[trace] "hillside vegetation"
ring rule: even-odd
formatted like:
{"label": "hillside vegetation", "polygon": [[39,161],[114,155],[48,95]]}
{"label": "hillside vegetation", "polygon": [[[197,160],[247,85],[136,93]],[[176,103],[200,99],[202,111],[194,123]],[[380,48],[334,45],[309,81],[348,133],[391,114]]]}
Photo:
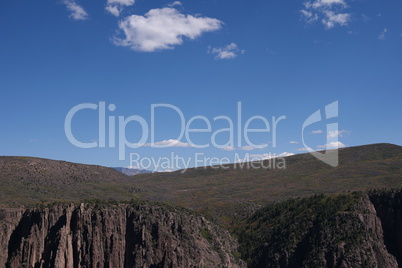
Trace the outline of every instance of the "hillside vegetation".
{"label": "hillside vegetation", "polygon": [[[267,206],[259,210],[235,231],[239,238],[240,250],[241,255],[250,267],[398,267],[401,255],[399,250],[402,244],[400,237],[402,230],[400,223],[402,191],[387,191],[380,193],[376,192],[367,194],[359,193],[340,195],[317,195],[310,197],[293,199],[277,204]],[[395,221],[389,221],[392,217]]]}
{"label": "hillside vegetation", "polygon": [[[231,219],[250,215],[259,205],[286,200],[290,198],[309,196],[316,194],[325,194],[397,187],[402,187],[402,147],[390,144],[376,144],[339,149],[340,166],[334,168],[318,160],[309,154],[302,154],[286,157],[286,169],[270,169],[264,168],[242,169],[237,165],[228,165],[224,168],[198,168],[190,169],[183,173],[179,171],[171,173],[160,173],[136,175],[135,179],[142,190],[140,194],[143,198],[161,201],[166,201],[202,212],[209,213],[229,224],[234,224]],[[261,162],[262,166],[268,166],[268,163]]]}
{"label": "hillside vegetation", "polygon": [[390,144],[369,145],[339,149],[340,165],[334,169],[307,153],[286,157],[286,169],[270,169],[262,166],[268,166],[266,162],[253,163],[256,168],[241,168],[237,165],[227,165],[223,168],[197,168],[169,173],[152,173],[127,176],[111,168],[28,157],[0,157],[0,204],[4,206],[33,205],[38,203],[63,202],[78,202],[95,199],[123,201],[139,198],[179,205],[219,219],[226,224],[235,226],[239,220],[251,215],[257,208],[268,203],[283,201],[291,198],[323,194],[397,187],[402,187],[402,147]]}
{"label": "hillside vegetation", "polygon": [[132,199],[137,197],[139,190],[134,179],[119,172],[114,169],[100,166],[79,164],[62,161],[51,160],[31,157],[12,157],[0,156],[0,206],[34,205],[40,203],[65,202],[79,202],[88,199],[92,199],[115,200],[119,201]]}

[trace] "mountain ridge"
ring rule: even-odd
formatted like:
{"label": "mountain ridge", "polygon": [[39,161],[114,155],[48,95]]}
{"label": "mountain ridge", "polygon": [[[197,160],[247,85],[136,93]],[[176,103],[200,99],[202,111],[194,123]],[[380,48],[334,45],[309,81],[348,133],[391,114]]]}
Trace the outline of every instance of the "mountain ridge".
{"label": "mountain ridge", "polygon": [[308,153],[286,157],[286,170],[257,168],[253,169],[235,169],[232,164],[220,169],[212,167],[194,168],[181,172],[139,174],[133,177],[125,175],[111,168],[94,165],[88,165],[40,158],[7,156],[0,156],[0,204],[17,205],[59,201],[80,202],[86,199],[111,199],[119,201],[140,198],[180,205],[201,212],[213,207],[227,209],[241,203],[247,206],[263,205],[270,202],[282,201],[292,197],[305,196],[314,194],[396,187],[402,186],[400,178],[402,162],[402,146],[390,144],[373,144],[339,149],[340,166],[333,168],[321,162]]}
{"label": "mountain ridge", "polygon": [[131,176],[141,174],[147,173],[151,173],[153,172],[145,169],[128,168],[124,167],[112,167],[112,169],[114,169],[126,175]]}

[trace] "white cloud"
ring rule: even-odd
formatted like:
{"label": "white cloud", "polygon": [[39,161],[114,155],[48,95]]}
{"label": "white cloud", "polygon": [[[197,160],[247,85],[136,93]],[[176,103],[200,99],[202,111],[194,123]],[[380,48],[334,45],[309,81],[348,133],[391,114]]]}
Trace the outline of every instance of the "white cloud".
{"label": "white cloud", "polygon": [[132,15],[125,18],[119,22],[119,29],[124,33],[124,38],[114,37],[114,44],[118,46],[129,47],[133,50],[144,52],[150,52],[167,49],[173,49],[175,45],[179,45],[183,43],[183,36],[193,40],[206,32],[216,31],[221,28],[223,22],[213,18],[188,15],[184,15],[174,8],[165,7],[167,8],[155,9],[151,10],[143,16]]}
{"label": "white cloud", "polygon": [[146,143],[141,146],[146,147],[154,147],[158,148],[158,147],[162,148],[163,147],[193,147],[191,144],[182,142],[177,140],[171,139],[167,139],[169,140],[165,140],[153,143]]}
{"label": "white cloud", "polygon": [[300,10],[300,11],[304,17],[306,21],[307,24],[310,24],[318,20],[318,14],[314,13],[313,15],[313,12],[305,10]]}
{"label": "white cloud", "polygon": [[314,0],[312,1],[304,1],[304,9],[300,10],[303,17],[307,24],[311,24],[321,18],[321,22],[324,24],[327,29],[331,29],[337,25],[342,26],[347,26],[351,18],[351,13],[342,13],[341,11],[348,8],[348,6],[345,0]]}
{"label": "white cloud", "polygon": [[219,149],[226,151],[232,151],[237,149],[232,146],[226,146]]}
{"label": "white cloud", "polygon": [[74,19],[75,20],[86,20],[88,19],[88,15],[84,8],[79,5],[73,0],[63,0],[63,2],[61,3],[65,4],[67,9],[70,13],[70,18]]}
{"label": "white cloud", "polygon": [[300,10],[300,11],[306,18],[310,18],[314,15],[313,14],[311,11],[305,10]]}
{"label": "white cloud", "polygon": [[241,150],[249,151],[257,149],[263,149],[268,147],[268,144],[259,144],[261,145],[251,146],[245,146],[238,148]]}
{"label": "white cloud", "polygon": [[238,148],[236,148],[232,146],[227,146],[220,148],[221,150],[230,151],[236,150],[238,149],[246,151],[251,151],[257,149],[262,149],[267,148],[268,144],[259,144],[261,145],[253,146],[249,146],[249,145]]}
{"label": "white cloud", "polygon": [[386,34],[388,31],[385,27],[382,32],[378,35],[378,39],[381,40],[386,40],[387,39]]}
{"label": "white cloud", "polygon": [[331,142],[327,144],[317,146],[317,148],[332,149],[336,149],[346,147],[346,145],[339,141],[335,142]]}
{"label": "white cloud", "polygon": [[335,131],[329,131],[327,135],[328,138],[332,138],[343,137],[344,135],[345,134],[349,132],[345,130],[338,131],[338,130]]}
{"label": "white cloud", "polygon": [[117,17],[118,17],[124,8],[135,4],[135,0],[108,0],[105,8],[108,12]]}
{"label": "white cloud", "polygon": [[347,5],[345,1],[343,0],[316,0],[310,5],[315,9],[317,9],[323,7],[332,7],[334,5],[340,5],[344,7],[347,7]]}
{"label": "white cloud", "polygon": [[129,6],[134,4],[135,2],[135,0],[108,0],[107,3],[107,4],[112,5],[118,5]]}
{"label": "white cloud", "polygon": [[284,152],[276,156],[279,157],[286,157],[294,155],[294,153],[286,152]]}
{"label": "white cloud", "polygon": [[240,148],[241,150],[250,151],[256,149],[256,147],[250,146],[244,146]]}
{"label": "white cloud", "polygon": [[293,144],[299,144],[299,142],[295,141],[291,141],[288,143]]}
{"label": "white cloud", "polygon": [[316,130],[311,132],[313,133],[311,134],[321,134],[324,132],[321,130]]}
{"label": "white cloud", "polygon": [[122,11],[122,8],[114,5],[107,5],[105,8],[105,10],[112,14],[113,15],[117,17],[119,16],[121,11]]}
{"label": "white cloud", "polygon": [[208,49],[208,53],[215,54],[216,54],[215,59],[232,59],[236,58],[239,53],[242,54],[246,53],[245,52],[245,50],[240,50],[236,44],[232,42],[232,43],[224,47],[219,48],[215,48],[209,47]]}
{"label": "white cloud", "polygon": [[345,26],[347,25],[349,20],[350,20],[350,14],[344,13],[340,13],[336,14],[332,11],[328,11],[330,10],[326,11],[325,10],[325,14],[326,18],[322,19],[322,23],[326,26],[327,29],[331,29],[332,28],[337,24],[339,24],[341,26]]}

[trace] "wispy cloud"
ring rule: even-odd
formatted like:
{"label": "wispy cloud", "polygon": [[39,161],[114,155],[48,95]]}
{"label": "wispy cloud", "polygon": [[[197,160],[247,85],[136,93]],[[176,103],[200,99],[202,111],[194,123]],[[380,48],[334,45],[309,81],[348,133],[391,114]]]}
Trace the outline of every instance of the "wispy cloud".
{"label": "wispy cloud", "polygon": [[224,47],[216,48],[208,47],[208,53],[212,54],[216,54],[215,59],[233,59],[237,57],[239,53],[240,54],[244,54],[246,50],[242,50],[238,48],[237,44],[236,44],[232,42],[232,43]]}
{"label": "wispy cloud", "polygon": [[378,35],[378,39],[381,40],[386,40],[387,38],[386,34],[387,34],[388,31],[385,27],[382,32]]}
{"label": "wispy cloud", "polygon": [[236,149],[247,151],[251,151],[257,149],[263,149],[267,148],[268,144],[260,144],[262,145],[252,146],[249,145],[238,148],[236,148],[232,146],[227,146],[220,148],[222,150],[229,151],[238,150]]}
{"label": "wispy cloud", "polygon": [[169,140],[165,140],[153,143],[147,143],[140,145],[143,147],[153,147],[157,148],[174,147],[193,147],[191,144],[182,142],[174,139],[167,139]]}
{"label": "wispy cloud", "polygon": [[74,20],[86,20],[89,18],[88,14],[84,9],[83,7],[82,7],[73,0],[63,0],[62,3],[65,4],[67,9],[70,13],[70,18],[72,18]]}
{"label": "wispy cloud", "polygon": [[337,25],[342,26],[347,26],[351,18],[351,14],[342,11],[349,7],[345,0],[313,0],[303,2],[304,8],[300,11],[303,17],[307,24],[311,24],[320,19],[322,23],[327,29],[331,29]]}
{"label": "wispy cloud", "polygon": [[182,6],[182,3],[179,1],[174,1],[174,2],[168,5],[168,7],[181,6]]}
{"label": "wispy cloud", "polygon": [[223,22],[214,18],[187,15],[180,13],[177,9],[169,7],[157,9],[151,10],[143,16],[135,15],[128,16],[119,22],[119,28],[124,37],[114,37],[113,41],[116,46],[130,47],[133,50],[143,52],[152,52],[160,50],[171,49],[175,46],[183,43],[183,36],[192,40],[202,35],[203,33],[215,31],[221,28]]}
{"label": "wispy cloud", "polygon": [[249,151],[257,149],[262,149],[267,148],[268,145],[266,144],[260,144],[262,145],[252,146],[249,145],[245,146],[239,148],[240,150]]}
{"label": "wispy cloud", "polygon": [[226,146],[219,149],[226,151],[232,151],[237,149],[232,146]]}
{"label": "wispy cloud", "polygon": [[310,24],[318,20],[318,18],[319,18],[317,13],[313,13],[312,11],[304,10],[300,10],[300,11],[302,14],[307,24]]}
{"label": "wispy cloud", "polygon": [[340,5],[344,7],[348,6],[347,5],[345,1],[346,0],[317,0],[312,2],[308,2],[306,3],[310,3],[312,7],[316,9],[321,8],[329,8],[333,6],[334,5]]}
{"label": "wispy cloud", "polygon": [[313,134],[321,134],[324,132],[321,130],[316,130],[311,132]]}
{"label": "wispy cloud", "polygon": [[256,149],[255,147],[249,146],[244,146],[240,148],[241,150],[250,151]]}
{"label": "wispy cloud", "polygon": [[135,4],[135,0],[108,0],[105,8],[108,12],[117,17],[121,15],[120,14],[124,8]]}

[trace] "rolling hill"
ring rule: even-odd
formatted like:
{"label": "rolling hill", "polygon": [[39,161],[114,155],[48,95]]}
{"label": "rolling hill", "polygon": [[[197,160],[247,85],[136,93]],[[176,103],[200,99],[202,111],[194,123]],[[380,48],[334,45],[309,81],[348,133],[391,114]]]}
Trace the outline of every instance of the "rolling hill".
{"label": "rolling hill", "polygon": [[302,154],[286,157],[286,169],[269,169],[261,167],[269,164],[262,162],[253,165],[258,167],[247,169],[232,164],[222,168],[209,167],[205,168],[194,168],[183,172],[144,174],[138,175],[134,178],[142,190],[139,195],[146,199],[169,202],[205,213],[213,213],[213,216],[223,219],[226,223],[237,214],[242,217],[254,212],[256,207],[269,203],[283,201],[290,198],[308,196],[316,194],[338,193],[352,191],[363,191],[371,189],[402,187],[402,147],[390,144],[375,144],[339,149],[339,166],[334,168],[318,160],[310,154]]}
{"label": "rolling hill", "polygon": [[61,161],[29,157],[14,157],[0,156],[0,206],[34,205],[40,203],[63,202],[79,202],[87,199],[126,200],[136,198],[136,194],[140,191],[136,186],[135,180],[131,177],[127,176],[122,173],[110,168],[100,166],[79,164]]}
{"label": "rolling hill", "polygon": [[79,202],[90,199],[107,199],[119,201],[139,198],[178,205],[219,218],[226,223],[232,218],[248,216],[259,207],[268,203],[283,201],[293,197],[300,197],[318,194],[336,193],[374,189],[402,187],[402,147],[390,144],[375,144],[339,149],[340,165],[334,169],[309,154],[302,154],[286,157],[286,169],[274,169],[266,168],[268,160],[253,163],[255,168],[246,168],[233,164],[222,167],[191,168],[183,172],[140,174],[130,177],[110,168],[29,157],[0,157],[0,204],[5,205],[14,205],[43,203],[58,201]]}

